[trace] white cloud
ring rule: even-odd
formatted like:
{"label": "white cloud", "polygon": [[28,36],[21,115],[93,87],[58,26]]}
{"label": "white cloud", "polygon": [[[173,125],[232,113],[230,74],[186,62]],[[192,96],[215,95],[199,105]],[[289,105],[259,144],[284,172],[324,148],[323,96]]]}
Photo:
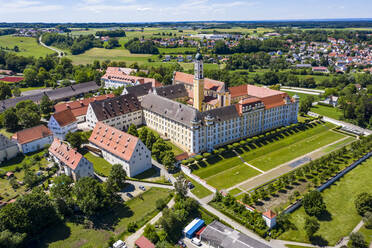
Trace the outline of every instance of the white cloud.
{"label": "white cloud", "polygon": [[31,13],[40,12],[53,11],[63,9],[63,5],[49,4],[43,4],[42,2],[38,1],[18,0],[19,1],[14,1],[10,2],[6,1],[0,1],[0,5],[2,6],[0,9],[0,13],[22,13],[27,12]]}

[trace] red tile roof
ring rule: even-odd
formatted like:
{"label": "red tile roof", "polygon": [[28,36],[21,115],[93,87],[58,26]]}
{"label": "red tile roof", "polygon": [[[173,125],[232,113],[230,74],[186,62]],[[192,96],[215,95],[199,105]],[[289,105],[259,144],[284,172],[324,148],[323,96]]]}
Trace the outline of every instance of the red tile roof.
{"label": "red tile roof", "polygon": [[140,237],[140,238],[135,241],[135,245],[139,247],[140,248],[155,248],[155,245],[145,237],[143,236]]}
{"label": "red tile roof", "polygon": [[54,114],[53,115],[54,118],[58,123],[61,127],[77,121],[75,117],[70,109],[66,109],[68,110],[61,111]]}
{"label": "red tile roof", "polygon": [[70,148],[67,144],[61,141],[57,138],[55,138],[49,149],[49,152],[53,154],[56,157],[62,162],[73,170],[75,170],[81,159],[83,159],[83,155],[78,152],[74,149]]}
{"label": "red tile roof", "polygon": [[23,144],[27,143],[53,135],[51,131],[45,126],[44,125],[41,125],[22,130],[14,134],[12,137],[14,139],[20,144]]}
{"label": "red tile roof", "polygon": [[108,94],[106,95],[97,96],[93,97],[84,99],[65,103],[59,103],[54,106],[56,112],[60,112],[65,110],[70,109],[75,117],[75,118],[84,115],[86,115],[89,104],[89,103],[97,101],[105,100],[106,99],[115,97],[115,95],[113,94]]}
{"label": "red tile roof", "polygon": [[16,83],[21,81],[25,79],[22,77],[3,77],[5,78],[0,78],[0,82],[1,81],[12,83]]}
{"label": "red tile roof", "polygon": [[128,75],[118,67],[109,67],[106,71],[105,75],[101,77],[103,78],[102,79],[119,81],[120,82],[126,83],[130,82],[134,84],[134,83],[138,82],[141,84],[148,83],[152,83],[152,87],[160,87],[161,83],[152,78],[147,78],[129,75]]}
{"label": "red tile roof", "polygon": [[268,211],[263,213],[264,216],[270,219],[272,219],[276,217],[276,215],[273,211],[269,210]]}
{"label": "red tile roof", "polygon": [[232,98],[240,97],[244,97],[245,96],[249,98],[249,96],[257,98],[264,102],[265,108],[265,109],[269,109],[275,107],[281,106],[285,104],[285,103],[284,99],[288,97],[287,93],[262,87],[260,87],[252,85],[239,85],[241,86],[230,87],[229,90],[230,93]]}
{"label": "red tile roof", "polygon": [[[214,80],[208,78],[204,78],[204,89],[208,90],[217,91],[217,92],[223,90],[225,85],[225,83],[220,81]],[[194,75],[181,72],[175,72],[174,79],[174,81],[180,82],[191,85],[193,84]]]}
{"label": "red tile roof", "polygon": [[131,135],[98,121],[88,141],[100,148],[110,152],[116,156],[125,160],[126,161],[130,160],[139,141],[139,138]]}

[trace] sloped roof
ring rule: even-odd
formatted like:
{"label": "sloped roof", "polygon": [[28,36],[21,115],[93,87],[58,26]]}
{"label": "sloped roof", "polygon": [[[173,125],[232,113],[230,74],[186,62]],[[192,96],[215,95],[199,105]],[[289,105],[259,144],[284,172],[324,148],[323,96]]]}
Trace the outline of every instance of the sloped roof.
{"label": "sloped roof", "polygon": [[116,95],[112,94],[108,94],[106,95],[102,95],[75,101],[63,103],[61,103],[54,105],[55,111],[58,112],[70,109],[75,117],[81,116],[86,114],[89,104],[90,103],[92,102],[104,100],[110,98],[112,98]]}
{"label": "sloped roof", "polygon": [[9,108],[14,107],[21,101],[30,100],[37,104],[38,104],[41,102],[42,98],[44,95],[44,93],[40,93],[40,94],[31,95],[27,96],[19,96],[21,97],[12,98],[0,101],[0,112],[2,112]]}
{"label": "sloped roof", "polygon": [[12,138],[18,142],[19,144],[23,144],[27,143],[53,135],[51,131],[46,126],[42,125],[39,125],[34,127],[22,130],[14,134]]}
{"label": "sloped roof", "polygon": [[155,248],[155,246],[150,240],[149,241],[146,237],[142,236],[135,241],[135,245],[139,247],[140,248]]}
{"label": "sloped roof", "polygon": [[90,142],[96,146],[109,152],[126,161],[130,160],[139,141],[139,138],[131,135],[98,121],[89,139]]}
{"label": "sloped roof", "polygon": [[3,150],[10,147],[18,145],[15,143],[16,142],[12,140],[2,134],[0,134],[0,150]]}
{"label": "sloped roof", "polygon": [[205,117],[209,116],[211,117],[217,122],[230,120],[239,117],[239,113],[236,108],[235,105],[229,105],[231,106],[227,106],[213,109],[203,112],[202,111],[202,116]]}
{"label": "sloped roof", "polygon": [[53,154],[56,157],[62,162],[73,170],[75,170],[77,166],[80,162],[80,160],[84,158],[83,155],[78,152],[74,149],[70,148],[68,145],[57,138],[55,138],[49,149],[49,152]]}
{"label": "sloped roof", "polygon": [[152,88],[152,83],[143,83],[145,84],[141,84],[125,88],[125,90],[129,93],[127,94],[132,94],[137,97],[140,97],[145,95],[149,93],[149,92]]}
{"label": "sloped roof", "polygon": [[160,87],[154,89],[154,93],[160,96],[162,96],[170,99],[174,99],[178,98],[187,97],[188,95],[188,93],[184,85],[185,84],[174,84],[176,85],[171,85]]}
{"label": "sloped roof", "polygon": [[[204,78],[204,89],[206,90],[210,90],[218,92],[223,91],[225,87],[225,83],[223,82],[207,78]],[[194,75],[181,72],[175,72],[174,77],[174,81],[179,82],[186,84],[193,85]]]}
{"label": "sloped roof", "polygon": [[271,219],[275,218],[276,216],[276,215],[273,211],[269,210],[265,212],[264,211],[263,215],[268,218]]}
{"label": "sloped roof", "polygon": [[202,117],[200,112],[192,107],[175,101],[169,99],[161,96],[156,95],[151,93],[143,97],[141,104],[142,108],[149,110],[158,114],[166,117],[179,123],[181,123],[187,126],[192,126],[191,123],[195,118],[201,121]]}
{"label": "sloped roof", "polygon": [[51,100],[58,100],[68,98],[79,95],[85,93],[98,90],[100,87],[93,81],[89,82],[87,82],[73,85],[61,88],[59,88],[49,91],[45,92],[45,93],[49,98]]}
{"label": "sloped roof", "polygon": [[54,114],[53,115],[54,118],[58,123],[61,127],[65,126],[69,124],[77,121],[75,117],[70,109],[66,109],[66,110],[58,112]]}
{"label": "sloped roof", "polygon": [[138,111],[142,109],[137,97],[131,94],[122,95],[117,97],[111,98],[105,100],[92,102],[90,104],[99,122],[108,119],[128,113]]}
{"label": "sloped roof", "polygon": [[106,71],[105,75],[100,79],[107,80],[113,80],[124,83],[129,83],[136,84],[137,82],[140,84],[151,83],[153,87],[157,87],[161,85],[159,82],[152,78],[149,78],[134,76],[126,74],[125,71],[121,70],[121,68],[117,67],[110,67],[110,69],[106,70]]}

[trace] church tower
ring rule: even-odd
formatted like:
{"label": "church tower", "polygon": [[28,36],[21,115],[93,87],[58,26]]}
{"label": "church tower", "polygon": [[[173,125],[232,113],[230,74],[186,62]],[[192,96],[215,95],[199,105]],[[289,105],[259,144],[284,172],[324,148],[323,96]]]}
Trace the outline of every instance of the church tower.
{"label": "church tower", "polygon": [[203,58],[201,54],[197,53],[195,57],[194,71],[193,90],[193,102],[194,108],[200,111],[202,111],[203,106],[202,105],[204,98],[204,85],[203,64]]}

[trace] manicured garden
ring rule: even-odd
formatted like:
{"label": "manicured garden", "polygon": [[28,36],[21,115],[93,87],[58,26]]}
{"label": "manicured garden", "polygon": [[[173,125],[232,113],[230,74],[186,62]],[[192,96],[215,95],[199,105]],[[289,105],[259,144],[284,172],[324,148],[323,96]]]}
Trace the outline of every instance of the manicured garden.
{"label": "manicured garden", "polygon": [[306,130],[297,132],[297,133],[283,138],[277,141],[271,142],[268,144],[250,151],[246,151],[241,155],[245,161],[262,170],[269,170],[279,165],[292,160],[298,157],[306,154],[346,136],[342,134],[330,131],[330,129],[335,127],[333,124],[325,123]]}
{"label": "manicured garden", "polygon": [[194,174],[207,181],[208,184],[219,189],[226,189],[257,175],[262,172],[246,165],[241,160],[231,149],[235,149],[245,161],[259,169],[266,171],[313,151],[328,144],[343,138],[347,136],[330,130],[336,126],[329,123],[314,123],[303,126],[295,126],[283,131],[279,134],[273,137],[260,135],[261,140],[252,138],[243,143],[235,144],[231,147],[228,147],[222,151],[189,165]]}
{"label": "manicured garden", "polygon": [[65,224],[60,224],[44,234],[41,240],[42,247],[58,248],[71,247],[95,247],[100,248],[107,247],[107,243],[112,236],[122,239],[129,234],[127,231],[128,224],[135,222],[138,227],[143,226],[149,220],[158,213],[156,206],[156,201],[159,199],[167,199],[169,192],[168,190],[159,188],[152,188],[141,195],[143,197],[137,197],[128,201],[119,208],[115,209],[112,213],[98,217],[100,225],[94,228],[88,228],[84,227],[83,223],[77,221],[73,222],[69,221]]}
{"label": "manicured garden", "polygon": [[[354,205],[355,197],[360,193],[365,192],[369,192],[372,187],[372,159],[369,159],[351,171],[338,181],[322,192],[322,195],[327,208],[328,214],[319,218],[320,228],[316,234],[317,242],[321,242],[328,245],[334,245],[341,238],[350,234],[354,227],[359,223],[362,218],[358,214]],[[303,206],[300,209],[291,214],[290,221],[297,227],[288,231],[281,235],[280,239],[302,242],[309,242],[304,229],[305,212]]]}
{"label": "manicured garden", "polygon": [[318,104],[318,105],[313,106],[310,111],[318,114],[324,116],[328,117],[338,120],[340,120],[342,116],[343,118],[343,111],[336,107],[332,107],[321,105]]}

